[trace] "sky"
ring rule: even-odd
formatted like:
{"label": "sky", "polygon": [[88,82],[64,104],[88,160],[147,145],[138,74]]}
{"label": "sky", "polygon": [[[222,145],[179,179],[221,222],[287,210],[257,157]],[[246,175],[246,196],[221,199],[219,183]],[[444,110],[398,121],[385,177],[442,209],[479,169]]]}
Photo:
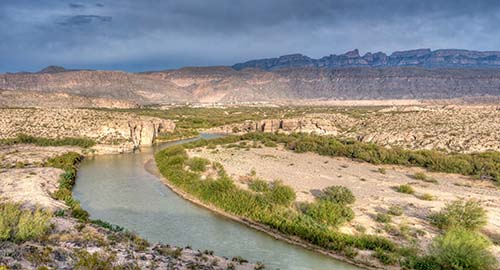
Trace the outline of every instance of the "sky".
{"label": "sky", "polygon": [[134,71],[159,70],[191,66],[228,65],[252,59],[266,58],[295,53],[300,53],[316,58],[332,54],[340,54],[356,48],[362,53],[383,51],[389,54],[394,51],[421,48],[453,48],[477,50],[500,50],[500,1],[496,0],[281,0],[115,0],[78,1],[56,0],[0,0],[0,72],[37,71],[48,65],[57,65],[75,69],[79,68]]}

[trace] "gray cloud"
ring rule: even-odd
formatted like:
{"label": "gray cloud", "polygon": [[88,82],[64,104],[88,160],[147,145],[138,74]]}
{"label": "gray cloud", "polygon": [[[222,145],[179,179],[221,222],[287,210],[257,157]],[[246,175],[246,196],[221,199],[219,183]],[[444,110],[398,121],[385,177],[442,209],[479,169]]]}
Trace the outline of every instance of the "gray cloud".
{"label": "gray cloud", "polygon": [[112,17],[110,16],[87,15],[86,15],[76,15],[74,16],[64,17],[62,21],[56,23],[60,25],[66,26],[87,24],[95,22],[101,23],[110,22],[112,21]]}
{"label": "gray cloud", "polygon": [[84,9],[85,7],[85,5],[77,3],[70,3],[69,6],[70,8],[75,9]]}
{"label": "gray cloud", "polygon": [[387,52],[421,47],[430,48],[458,48],[482,50],[500,50],[500,1],[488,0],[317,0],[211,0],[164,0],[112,0],[86,1],[83,8],[71,5],[83,5],[79,3],[69,3],[64,0],[1,0],[0,5],[0,71],[35,70],[50,64],[64,65],[70,68],[91,68],[141,70],[171,68],[189,65],[222,65],[255,58],[270,57],[299,52],[314,57],[319,57],[358,48],[362,51],[383,51]]}

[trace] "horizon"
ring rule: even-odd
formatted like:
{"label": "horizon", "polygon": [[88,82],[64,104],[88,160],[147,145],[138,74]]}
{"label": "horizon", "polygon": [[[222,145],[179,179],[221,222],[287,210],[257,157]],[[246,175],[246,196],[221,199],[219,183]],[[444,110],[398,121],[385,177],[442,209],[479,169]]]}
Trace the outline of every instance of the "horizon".
{"label": "horizon", "polygon": [[232,63],[225,65],[201,65],[183,66],[171,68],[163,68],[151,70],[137,70],[133,71],[122,69],[116,69],[82,68],[70,66],[62,66],[49,64],[37,70],[4,71],[0,71],[0,74],[32,73],[34,74],[39,72],[47,68],[54,67],[58,68],[63,68],[67,71],[109,71],[124,72],[133,73],[154,72],[174,70],[186,68],[196,68],[223,67],[227,67],[232,68],[235,64],[244,63],[251,61],[257,60],[272,59],[289,56],[296,55],[300,55],[308,57],[314,60],[320,59],[323,57],[327,57],[331,55],[341,55],[358,50],[360,56],[362,57],[369,53],[383,53],[387,55],[387,56],[391,56],[395,53],[402,52],[407,52],[421,50],[429,50],[432,52],[447,50],[469,51],[483,53],[496,53],[500,51],[488,50],[471,50],[455,48],[442,48],[438,49],[426,48],[414,48],[405,50],[391,51],[393,52],[377,51],[376,52],[370,51],[362,52],[355,48],[356,49],[349,50],[343,53],[335,54],[334,53],[326,54],[317,58],[311,57],[307,55],[297,52],[298,53],[283,54],[278,56],[261,58],[255,59],[249,59],[236,63]]}
{"label": "horizon", "polygon": [[497,26],[500,22],[500,2],[491,0],[475,1],[453,0],[432,1],[388,0],[382,1],[358,0],[350,1],[340,0],[320,1],[312,3],[304,0],[252,1],[253,2],[220,0],[209,3],[200,0],[178,1],[166,1],[98,0],[94,1],[28,0],[5,0],[0,3],[0,34],[4,37],[0,48],[1,62],[0,73],[25,71],[34,72],[50,65],[62,66],[73,69],[118,70],[132,72],[172,69],[191,66],[225,66],[254,59],[270,58],[297,53],[316,58],[331,54],[339,54],[356,48],[364,52],[382,52],[401,51],[410,48],[457,48],[480,51],[494,51],[500,49],[500,30]]}

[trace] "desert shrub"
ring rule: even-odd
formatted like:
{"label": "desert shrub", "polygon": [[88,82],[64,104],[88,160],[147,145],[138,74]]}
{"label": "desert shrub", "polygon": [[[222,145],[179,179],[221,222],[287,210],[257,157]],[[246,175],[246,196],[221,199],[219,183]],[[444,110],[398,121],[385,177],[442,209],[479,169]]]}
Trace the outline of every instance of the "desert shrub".
{"label": "desert shrub", "polygon": [[263,146],[270,147],[277,147],[277,144],[274,142],[270,140],[264,140],[263,144],[265,145]]}
{"label": "desert shrub", "polygon": [[92,254],[84,250],[80,250],[77,254],[77,258],[78,260],[74,268],[76,270],[114,270],[113,264],[115,260],[115,256],[109,256],[103,253],[96,252],[92,253]]}
{"label": "desert shrub", "polygon": [[103,221],[99,219],[95,220],[92,220],[91,223],[92,223],[99,226],[115,232],[120,232],[124,230],[124,228],[120,226],[109,223],[105,221]]}
{"label": "desert shrub", "polygon": [[379,167],[377,171],[382,174],[386,174],[386,169],[382,167],[380,167],[380,169]]}
{"label": "desert shrub", "polygon": [[431,250],[430,254],[435,257],[437,264],[441,266],[441,269],[460,270],[468,269],[469,270],[491,270],[496,269],[497,264],[498,264],[494,256],[490,253],[488,249],[491,244],[485,237],[481,235],[463,228],[455,228],[448,231],[445,235],[435,238]]}
{"label": "desert shrub", "polygon": [[210,161],[204,158],[196,157],[192,157],[194,158],[190,158],[187,162],[187,164],[192,171],[200,172],[204,172],[206,170],[206,166],[210,164]]}
{"label": "desert shrub", "polygon": [[50,228],[50,222],[51,214],[38,208],[34,210],[26,209],[21,209],[20,204],[8,203],[2,203],[0,206],[0,241],[4,241],[6,240],[22,242],[28,240],[34,240],[38,239],[47,233]]}
{"label": "desert shrub", "polygon": [[[500,182],[500,152],[494,152],[476,153],[468,154],[448,153],[432,150],[420,150],[416,151],[397,148],[387,148],[373,144],[360,142],[350,139],[340,139],[329,136],[324,136],[300,134],[291,134],[250,133],[242,135],[229,136],[210,141],[215,144],[233,143],[242,140],[254,140],[263,141],[270,140],[276,143],[281,143],[285,144],[286,148],[296,152],[312,151],[322,155],[331,156],[341,156],[365,161],[374,164],[390,164],[422,167],[431,171],[461,174],[484,178],[489,178]],[[208,142],[205,140],[188,144],[187,147],[192,147],[205,146]]]}
{"label": "desert shrub", "polygon": [[418,196],[419,199],[428,201],[432,201],[436,198],[431,194],[427,193],[423,193],[425,194],[420,194],[422,195]]}
{"label": "desert shrub", "polygon": [[321,200],[314,203],[304,204],[302,207],[304,213],[316,221],[323,224],[336,227],[340,226],[346,222],[351,221],[354,217],[354,212],[348,207],[342,204],[333,203],[332,201]]}
{"label": "desert shrub", "polygon": [[249,182],[248,187],[252,190],[256,192],[268,192],[270,189],[268,182],[264,180],[258,179],[254,179]]}
{"label": "desert shrub", "polygon": [[420,180],[426,182],[434,183],[438,183],[438,181],[437,180],[426,175],[426,174],[422,172],[418,172],[413,175],[414,180],[415,179]]}
{"label": "desert shrub", "polygon": [[388,214],[395,216],[401,216],[403,213],[403,208],[399,206],[395,205],[391,205],[393,206],[390,206],[388,210]]}
{"label": "desert shrub", "polygon": [[326,200],[330,201],[334,203],[345,204],[351,204],[355,202],[355,197],[349,189],[343,186],[332,186],[324,189],[323,189],[321,197],[322,200]]}
{"label": "desert shrub", "polygon": [[414,194],[415,192],[412,186],[411,186],[407,184],[405,184],[395,187],[395,190],[398,192],[408,194]]}
{"label": "desert shrub", "polygon": [[73,137],[59,138],[53,138],[35,137],[30,135],[22,134],[18,134],[17,137],[8,139],[0,140],[0,145],[9,145],[25,143],[28,144],[34,144],[40,146],[79,146],[83,148],[89,148],[95,145],[97,143],[93,140],[88,138],[77,138]]}
{"label": "desert shrub", "polygon": [[447,204],[444,209],[436,213],[434,213],[429,216],[431,223],[441,229],[448,229],[454,227],[462,227],[467,229],[474,230],[478,229],[487,224],[487,220],[486,211],[482,207],[478,201],[474,200],[470,200],[466,201],[462,200],[458,200]]}
{"label": "desert shrub", "polygon": [[271,203],[276,204],[288,206],[289,205],[294,201],[296,197],[295,192],[291,187],[285,185],[280,181],[273,181],[270,186],[270,190],[266,193],[266,197]]}
{"label": "desert shrub", "polygon": [[391,216],[385,213],[379,213],[375,216],[375,220],[378,222],[384,223],[388,223],[391,222],[392,219]]}
{"label": "desert shrub", "polygon": [[392,265],[397,263],[399,258],[396,253],[386,251],[381,249],[377,248],[373,254],[371,255],[374,257],[378,259],[379,259],[380,262],[386,265]]}
{"label": "desert shrub", "polygon": [[60,175],[59,186],[58,190],[52,194],[53,198],[64,201],[71,209],[71,215],[81,221],[87,221],[89,216],[88,212],[82,209],[79,202],[72,197],[72,189],[75,183],[76,176],[77,172],[77,167],[78,163],[82,160],[82,156],[80,154],[73,152],[69,152],[62,155],[49,159],[43,166],[59,168],[66,171]]}

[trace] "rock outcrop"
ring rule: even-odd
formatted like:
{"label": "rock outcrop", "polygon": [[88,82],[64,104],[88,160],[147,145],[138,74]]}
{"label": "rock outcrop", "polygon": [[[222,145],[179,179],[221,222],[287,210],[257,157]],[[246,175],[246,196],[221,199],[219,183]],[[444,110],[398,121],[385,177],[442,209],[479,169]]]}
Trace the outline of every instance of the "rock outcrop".
{"label": "rock outcrop", "polygon": [[420,107],[415,106],[411,107],[397,107],[375,111],[371,111],[358,115],[353,116],[348,113],[329,113],[309,114],[299,118],[252,121],[247,121],[241,124],[234,124],[212,129],[208,132],[224,133],[229,134],[233,133],[258,132],[282,132],[286,133],[301,132],[322,135],[332,135],[390,147],[396,146],[411,149],[440,149],[452,152],[471,152],[500,151],[500,110],[495,106],[452,106],[442,107],[436,106]]}
{"label": "rock outcrop", "polygon": [[[73,137],[86,137],[94,140],[99,144],[115,146],[121,152],[140,147],[151,145],[155,140],[159,133],[173,131],[175,127],[175,123],[169,120],[145,116],[141,116],[131,113],[124,113],[85,109],[0,109],[0,138],[8,138],[17,136],[20,133],[40,137],[54,138]],[[100,147],[104,150],[108,147]]]}

